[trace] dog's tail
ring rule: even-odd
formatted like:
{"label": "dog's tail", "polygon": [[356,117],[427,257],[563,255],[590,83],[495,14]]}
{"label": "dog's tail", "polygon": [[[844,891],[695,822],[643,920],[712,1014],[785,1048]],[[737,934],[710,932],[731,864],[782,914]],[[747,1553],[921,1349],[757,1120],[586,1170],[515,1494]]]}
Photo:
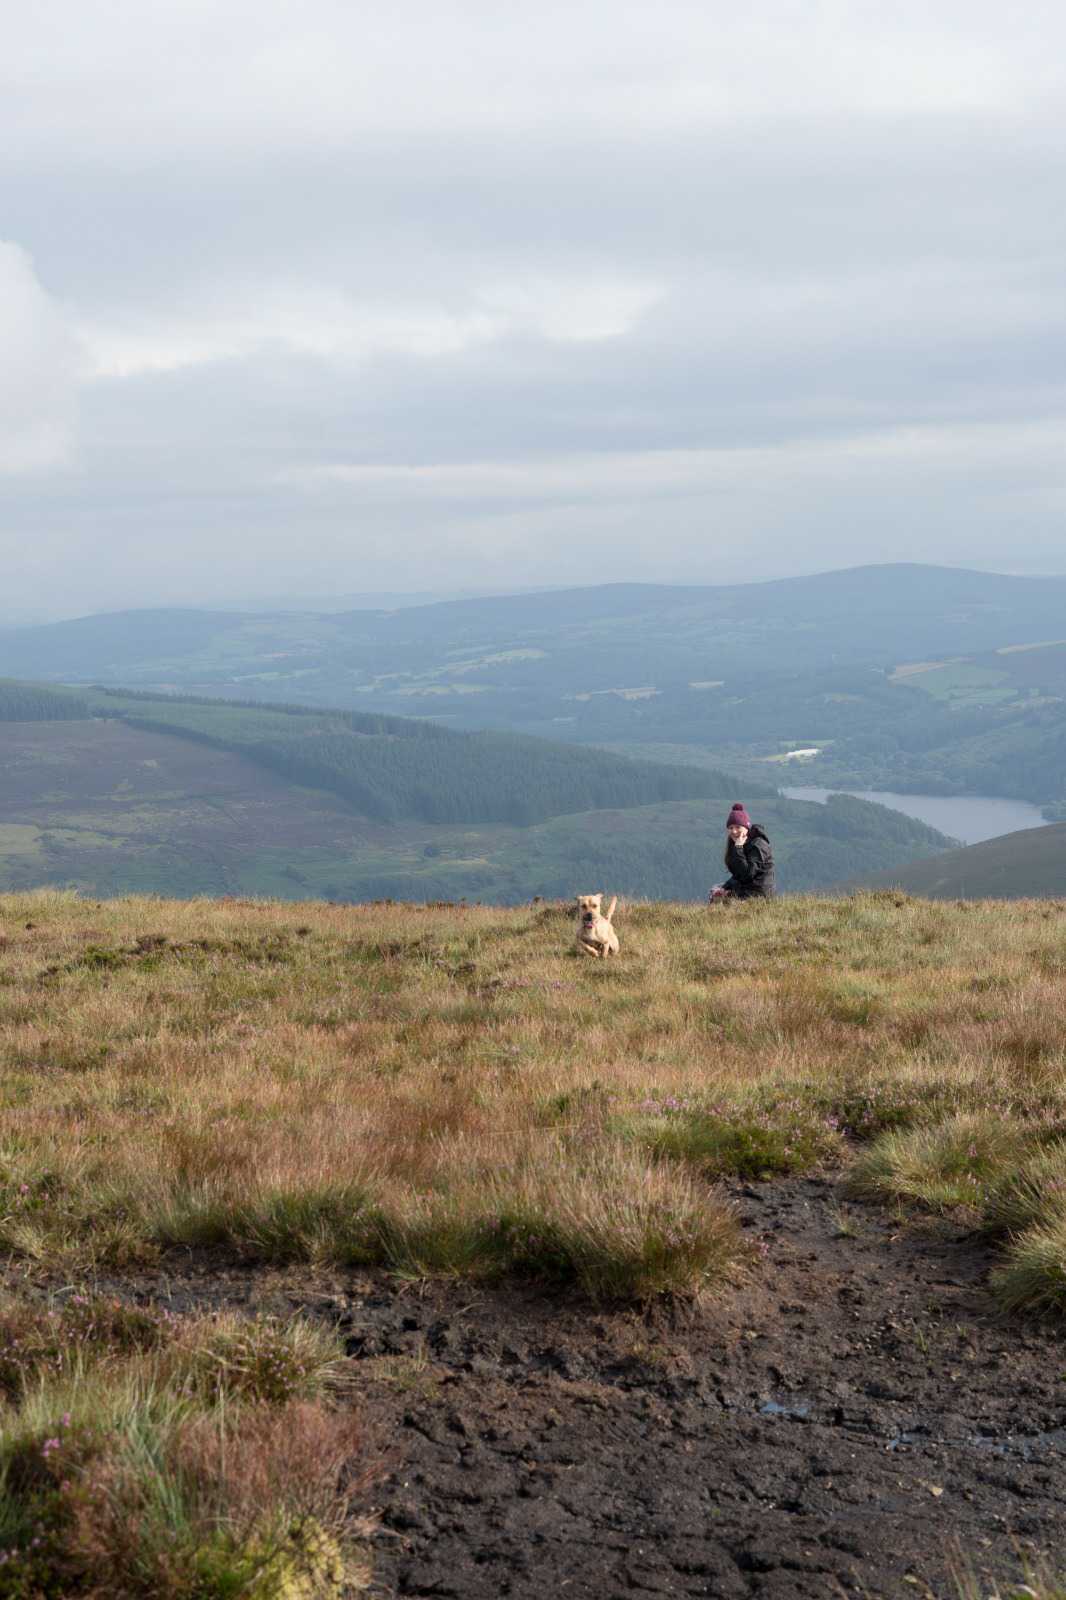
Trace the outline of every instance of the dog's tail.
{"label": "dog's tail", "polygon": [[613,917],[617,903],[617,896],[611,898],[611,900],[606,913],[606,920],[610,921]]}

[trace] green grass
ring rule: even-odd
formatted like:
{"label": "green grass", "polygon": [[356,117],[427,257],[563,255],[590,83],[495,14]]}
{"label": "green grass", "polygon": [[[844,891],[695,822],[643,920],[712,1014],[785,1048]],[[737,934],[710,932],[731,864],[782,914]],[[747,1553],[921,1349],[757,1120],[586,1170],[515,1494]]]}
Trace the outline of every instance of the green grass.
{"label": "green grass", "polygon": [[992,1186],[1025,1159],[1032,1147],[1033,1132],[1027,1123],[1004,1121],[989,1112],[971,1112],[925,1126],[884,1134],[853,1163],[848,1182],[849,1192],[860,1198],[913,1202],[932,1209],[949,1210],[960,1206],[980,1213]]}
{"label": "green grass", "polygon": [[341,1382],[344,1360],[333,1335],[306,1323],[218,1317],[183,1319],[91,1295],[74,1294],[49,1306],[11,1300],[0,1312],[3,1354],[0,1380],[7,1404],[0,1416],[0,1593],[4,1600],[50,1600],[107,1595],[123,1600],[298,1600],[334,1600],[365,1587],[370,1573],[361,1540],[360,1499],[381,1468],[349,1403],[337,1410],[324,1403]]}

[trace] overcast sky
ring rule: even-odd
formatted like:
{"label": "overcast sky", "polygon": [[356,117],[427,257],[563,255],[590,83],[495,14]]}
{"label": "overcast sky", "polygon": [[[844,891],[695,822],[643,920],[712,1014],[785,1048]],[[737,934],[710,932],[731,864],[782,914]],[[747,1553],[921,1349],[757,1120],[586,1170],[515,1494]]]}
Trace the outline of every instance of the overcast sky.
{"label": "overcast sky", "polygon": [[165,603],[221,605],[375,590],[453,590],[620,580],[733,581],[903,558],[1021,572],[1066,571],[1066,9],[1048,0],[750,0],[538,0],[246,0],[38,0],[7,15],[0,69],[0,618]]}

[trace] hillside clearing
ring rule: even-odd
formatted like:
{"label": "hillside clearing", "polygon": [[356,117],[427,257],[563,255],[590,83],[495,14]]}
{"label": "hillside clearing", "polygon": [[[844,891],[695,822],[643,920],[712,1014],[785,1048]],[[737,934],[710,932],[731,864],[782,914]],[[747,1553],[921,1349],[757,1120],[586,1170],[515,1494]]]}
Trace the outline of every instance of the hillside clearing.
{"label": "hillside clearing", "polygon": [[[224,1492],[202,1431],[221,1393],[268,1457],[284,1407],[302,1406],[301,1435],[338,1451],[355,1398],[390,1438],[392,1476],[377,1492],[383,1532],[373,1537],[365,1506],[381,1455],[360,1441],[363,1504],[338,1508],[323,1484],[314,1516],[355,1579],[369,1537],[385,1594],[531,1597],[566,1581],[574,1594],[930,1595],[953,1600],[953,1573],[973,1568],[982,1598],[1018,1569],[1018,1552],[1051,1558],[1066,1482],[1058,1387],[1062,1306],[1066,1113],[1066,906],[1060,901],[936,904],[889,892],[721,909],[630,902],[618,911],[621,957],[595,965],[573,955],[570,910],[134,899],[99,902],[46,891],[0,897],[0,1223],[12,1317],[33,1328],[29,1371],[45,1375],[41,1400],[10,1378],[0,1466],[55,1439],[58,1412],[72,1414],[85,1462],[95,1461],[90,1409],[114,1407],[169,1460],[208,1463],[192,1547],[246,1575],[260,1558],[264,1510],[219,1553],[205,1506]],[[103,1363],[70,1372],[40,1306],[63,1318],[72,1287],[148,1313],[151,1329],[104,1318]],[[146,1374],[164,1397],[193,1370],[209,1376],[178,1413],[137,1410]],[[0,1505],[14,1549],[39,1506],[16,1472]],[[62,1561],[89,1560],[58,1487]],[[318,1557],[290,1539],[283,1560],[310,1571]],[[133,1495],[132,1456],[109,1465]],[[160,1306],[178,1325],[156,1336]]]}

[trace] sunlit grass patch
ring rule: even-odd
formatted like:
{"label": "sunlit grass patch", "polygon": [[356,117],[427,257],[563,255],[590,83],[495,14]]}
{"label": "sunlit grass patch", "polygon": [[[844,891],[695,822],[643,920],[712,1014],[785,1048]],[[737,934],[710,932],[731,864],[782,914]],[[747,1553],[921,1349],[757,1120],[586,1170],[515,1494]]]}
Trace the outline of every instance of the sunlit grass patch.
{"label": "sunlit grass patch", "polygon": [[0,1154],[0,1248],[13,1255],[53,1263],[77,1259],[124,1265],[152,1259],[156,1250],[137,1214],[137,1205],[123,1181],[111,1175],[106,1157],[86,1143],[26,1142],[22,1149],[12,1142]]}
{"label": "sunlit grass patch", "polygon": [[[288,905],[234,900],[82,902],[68,895],[2,897],[4,986],[0,993],[0,1249],[51,1271],[153,1261],[175,1248],[213,1247],[253,1261],[378,1267],[411,1276],[527,1273],[585,1295],[613,1277],[643,1295],[652,1281],[719,1281],[685,1259],[664,1192],[638,1223],[625,1188],[647,1195],[649,1182],[695,1184],[696,1208],[716,1206],[709,1180],[819,1170],[887,1137],[925,1133],[924,1156],[905,1143],[874,1175],[861,1152],[858,1177],[884,1198],[912,1197],[941,1208],[980,1202],[1037,1147],[1066,1133],[1060,912],[1038,903],[936,906],[892,894],[788,899],[715,917],[701,907],[627,903],[618,915],[624,958],[605,967],[573,959],[570,905],[523,908]],[[977,1136],[951,1154],[952,1130],[965,1118],[1030,1129],[1016,1155],[999,1156]],[[1009,1233],[1044,1218],[995,1224]]]}
{"label": "sunlit grass patch", "polygon": [[685,1162],[707,1180],[728,1176],[753,1178],[808,1171],[842,1157],[842,1139],[834,1123],[800,1098],[766,1096],[745,1102],[708,1106],[671,1096],[645,1100],[637,1111],[618,1116],[612,1125],[623,1138],[637,1143],[657,1159],[668,1158]]}
{"label": "sunlit grass patch", "polygon": [[993,1185],[1022,1160],[1031,1147],[1032,1135],[1024,1122],[1002,1120],[997,1115],[968,1113],[933,1124],[884,1134],[858,1156],[847,1180],[848,1191],[857,1197],[918,1204],[938,1211],[961,1207],[980,1211]]}
{"label": "sunlit grass patch", "polygon": [[1018,1165],[1010,1168],[991,1184],[985,1199],[982,1221],[991,1233],[1012,1236],[1036,1225],[1046,1225],[1066,1214],[1066,1142],[1057,1141],[1032,1152]]}

